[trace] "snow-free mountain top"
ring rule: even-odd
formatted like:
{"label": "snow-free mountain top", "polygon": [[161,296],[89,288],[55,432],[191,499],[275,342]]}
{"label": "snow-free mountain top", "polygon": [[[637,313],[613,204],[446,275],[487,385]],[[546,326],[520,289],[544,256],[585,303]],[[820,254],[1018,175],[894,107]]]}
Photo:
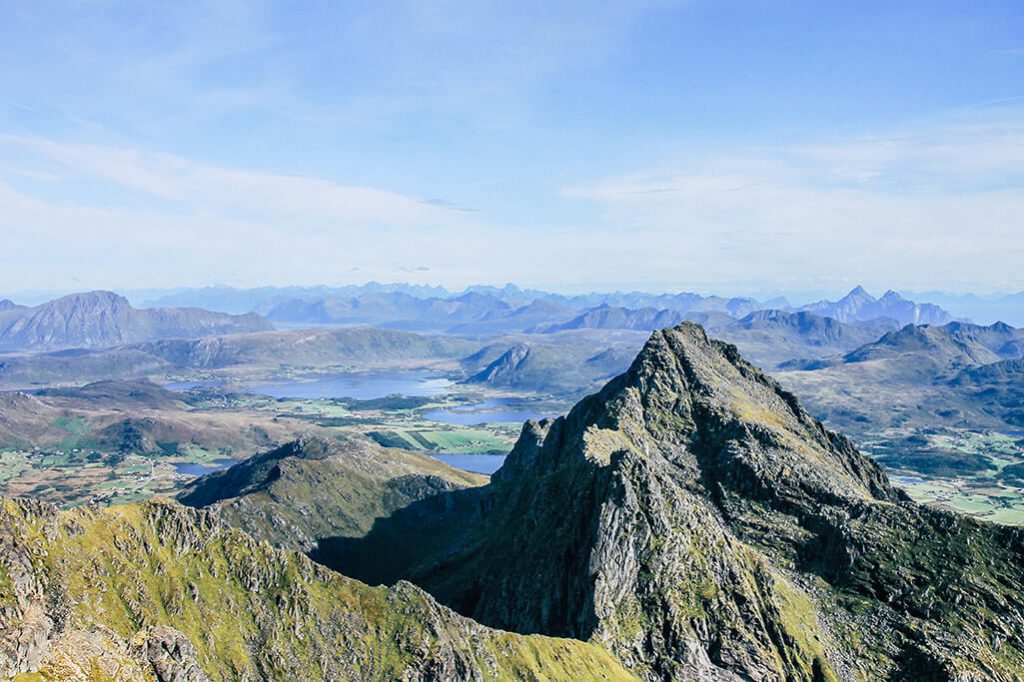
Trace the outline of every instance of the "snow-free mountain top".
{"label": "snow-free mountain top", "polygon": [[265,331],[273,329],[271,324],[256,314],[233,315],[194,308],[158,308],[136,309],[122,296],[105,290],[65,296],[34,307],[0,306],[0,350],[57,350],[71,348],[104,348],[130,343],[173,338],[191,338],[231,333]]}

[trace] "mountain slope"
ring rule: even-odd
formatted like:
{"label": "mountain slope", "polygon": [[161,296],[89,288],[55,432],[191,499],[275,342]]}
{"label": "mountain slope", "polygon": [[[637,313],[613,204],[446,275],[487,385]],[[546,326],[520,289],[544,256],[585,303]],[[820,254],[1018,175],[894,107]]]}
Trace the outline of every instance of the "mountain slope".
{"label": "mountain slope", "polygon": [[[816,415],[826,415],[831,423],[856,433],[872,427],[876,432],[889,428],[917,427],[926,428],[941,424],[957,428],[998,429],[1020,422],[1019,405],[1015,405],[1012,390],[994,398],[994,393],[999,390],[999,371],[970,373],[974,369],[1024,358],[1024,331],[999,323],[986,326],[955,322],[940,326],[907,326],[886,334],[876,342],[864,345],[840,358],[798,371],[783,371],[776,376],[787,386],[800,393]],[[981,384],[987,377],[994,382],[990,387]]]}
{"label": "mountain slope", "polygon": [[878,339],[884,334],[897,328],[897,322],[887,318],[844,323],[829,317],[824,317],[808,312],[793,313],[776,310],[761,310],[712,330],[715,336],[736,345],[748,359],[766,369],[773,368],[785,361],[804,359],[818,360],[848,352]]}
{"label": "mountain slope", "polygon": [[408,583],[374,589],[313,564],[300,554],[275,550],[219,522],[213,515],[160,501],[102,509],[79,509],[63,512],[37,502],[0,500],[0,677],[8,678],[22,672],[40,673],[15,680],[144,680],[185,682],[249,679],[413,680],[630,679],[630,675],[600,648],[579,642],[496,632],[457,616]]}
{"label": "mountain slope", "polygon": [[376,520],[412,503],[454,490],[486,483],[487,477],[455,469],[427,455],[380,447],[373,442],[354,438],[342,441],[304,438],[271,451],[253,456],[227,469],[211,473],[197,479],[178,497],[187,506],[210,508],[232,525],[272,543],[276,547],[315,553],[319,540],[366,535]]}
{"label": "mountain slope", "polygon": [[194,308],[168,308],[134,309],[124,297],[108,292],[96,291],[66,296],[33,308],[9,308],[0,312],[0,350],[55,350],[67,348],[102,348],[131,343],[167,338],[187,338],[244,332],[273,330],[272,324],[255,314],[231,315]]}
{"label": "mountain slope", "polygon": [[464,381],[471,384],[484,384],[505,389],[543,394],[578,397],[595,389],[608,379],[625,369],[647,335],[629,330],[588,330],[584,329],[550,334],[514,336],[488,345],[463,359],[463,368],[468,376]]}
{"label": "mountain slope", "polygon": [[[686,324],[654,334],[628,371],[576,406],[565,418],[528,424],[512,453],[487,487],[451,493],[456,522],[416,528],[437,538],[437,554],[399,571],[457,610],[484,623],[514,631],[568,636],[602,643],[630,667],[650,679],[803,680],[854,679],[1018,679],[1024,672],[1024,530],[989,525],[916,504],[890,485],[880,467],[807,414],[796,399],[739,357],[734,347],[709,340],[701,328]],[[401,517],[415,514],[415,504],[378,524],[365,540],[368,545],[408,523]]]}
{"label": "mountain slope", "polygon": [[941,326],[918,326],[908,325],[898,330],[889,332],[877,341],[851,352],[843,359],[847,362],[860,362],[916,354],[928,358],[939,367],[950,368],[967,365],[981,365],[1024,356],[1021,345],[1024,340],[1024,332],[1002,323],[984,326],[967,323],[954,322]]}
{"label": "mountain slope", "polygon": [[649,331],[680,323],[686,317],[683,313],[671,310],[659,310],[652,308],[629,309],[624,307],[603,305],[585,311],[572,319],[563,322],[544,325],[532,330],[542,333],[579,329],[627,329]]}
{"label": "mountain slope", "polygon": [[432,363],[464,357],[480,347],[476,343],[460,338],[421,335],[413,333],[364,327],[341,329],[315,329],[236,334],[193,339],[167,339],[98,350],[81,349],[0,357],[0,389],[39,388],[40,385],[93,382],[112,378],[129,379],[203,370],[231,370],[253,368],[270,374],[284,366],[300,367],[311,371],[319,368],[368,370],[384,365],[407,362]]}

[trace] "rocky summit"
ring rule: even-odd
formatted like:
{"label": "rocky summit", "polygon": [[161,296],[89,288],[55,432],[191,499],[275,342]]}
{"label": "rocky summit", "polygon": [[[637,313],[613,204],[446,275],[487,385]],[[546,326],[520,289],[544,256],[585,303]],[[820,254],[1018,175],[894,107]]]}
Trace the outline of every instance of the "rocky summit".
{"label": "rocky summit", "polygon": [[[434,529],[441,550],[400,572],[445,603],[484,624],[523,633],[541,633],[597,642],[647,680],[1017,680],[1024,675],[1024,532],[917,505],[890,484],[880,467],[805,412],[798,400],[741,358],[734,347],[709,339],[698,325],[685,324],[654,333],[629,370],[577,405],[565,418],[527,424],[511,455],[487,487],[453,493],[458,520]],[[388,538],[387,521],[375,531]],[[401,529],[400,511],[390,524]]]}

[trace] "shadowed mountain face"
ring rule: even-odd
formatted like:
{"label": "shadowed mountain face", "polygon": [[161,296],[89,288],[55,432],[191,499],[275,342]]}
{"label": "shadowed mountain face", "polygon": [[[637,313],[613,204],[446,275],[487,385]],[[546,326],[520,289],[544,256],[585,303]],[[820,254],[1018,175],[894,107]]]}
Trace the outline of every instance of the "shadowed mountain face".
{"label": "shadowed mountain face", "polygon": [[423,515],[417,502],[378,522],[364,539],[350,539],[333,565],[345,573],[347,556],[360,558],[359,571],[372,580],[374,549],[410,535],[439,549],[404,566],[382,560],[379,575],[408,577],[457,610],[485,624],[520,632],[568,636],[602,643],[632,669],[650,679],[824,680],[833,679],[1017,679],[1024,671],[1024,531],[993,526],[915,504],[890,485],[880,467],[807,414],[796,399],[739,357],[734,347],[710,340],[698,326],[686,324],[654,334],[627,372],[578,404],[565,418],[527,424],[516,447],[487,487],[448,493],[449,521]]}
{"label": "shadowed mountain face", "polygon": [[130,343],[170,338],[189,338],[231,333],[265,331],[273,329],[271,324],[256,314],[231,315],[194,308],[170,308],[134,309],[125,298],[109,292],[99,291],[66,296],[36,307],[0,306],[0,350],[25,350],[40,351],[73,348],[103,348]]}
{"label": "shadowed mountain face", "polygon": [[482,485],[487,482],[487,477],[455,469],[427,455],[382,447],[363,439],[326,440],[321,438],[303,438],[271,451],[253,456],[225,470],[210,473],[194,480],[178,499],[187,506],[211,508],[233,525],[279,547],[316,554],[318,541],[325,538],[362,537],[370,530],[375,521],[413,503],[463,488]]}

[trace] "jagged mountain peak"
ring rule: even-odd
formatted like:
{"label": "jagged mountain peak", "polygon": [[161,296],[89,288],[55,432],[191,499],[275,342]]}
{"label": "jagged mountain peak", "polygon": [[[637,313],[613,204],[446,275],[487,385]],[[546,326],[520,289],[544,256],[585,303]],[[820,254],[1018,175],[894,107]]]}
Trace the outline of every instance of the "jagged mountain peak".
{"label": "jagged mountain peak", "polygon": [[842,298],[847,299],[860,299],[875,300],[866,290],[863,286],[857,284],[847,295]]}
{"label": "jagged mountain peak", "polygon": [[[700,325],[689,322],[653,333],[627,372],[611,382],[600,392],[582,401],[567,417],[565,428],[581,441],[592,427],[623,433],[631,446],[649,458],[658,454],[690,471],[694,486],[706,486],[728,466],[733,483],[739,475],[750,477],[747,482],[773,494],[808,495],[810,491],[832,496],[895,499],[896,493],[877,464],[858,453],[846,437],[829,432],[821,423],[809,415],[794,396],[741,357],[735,346],[711,339]],[[697,455],[698,450],[712,451],[711,444],[721,445],[712,457]]]}

